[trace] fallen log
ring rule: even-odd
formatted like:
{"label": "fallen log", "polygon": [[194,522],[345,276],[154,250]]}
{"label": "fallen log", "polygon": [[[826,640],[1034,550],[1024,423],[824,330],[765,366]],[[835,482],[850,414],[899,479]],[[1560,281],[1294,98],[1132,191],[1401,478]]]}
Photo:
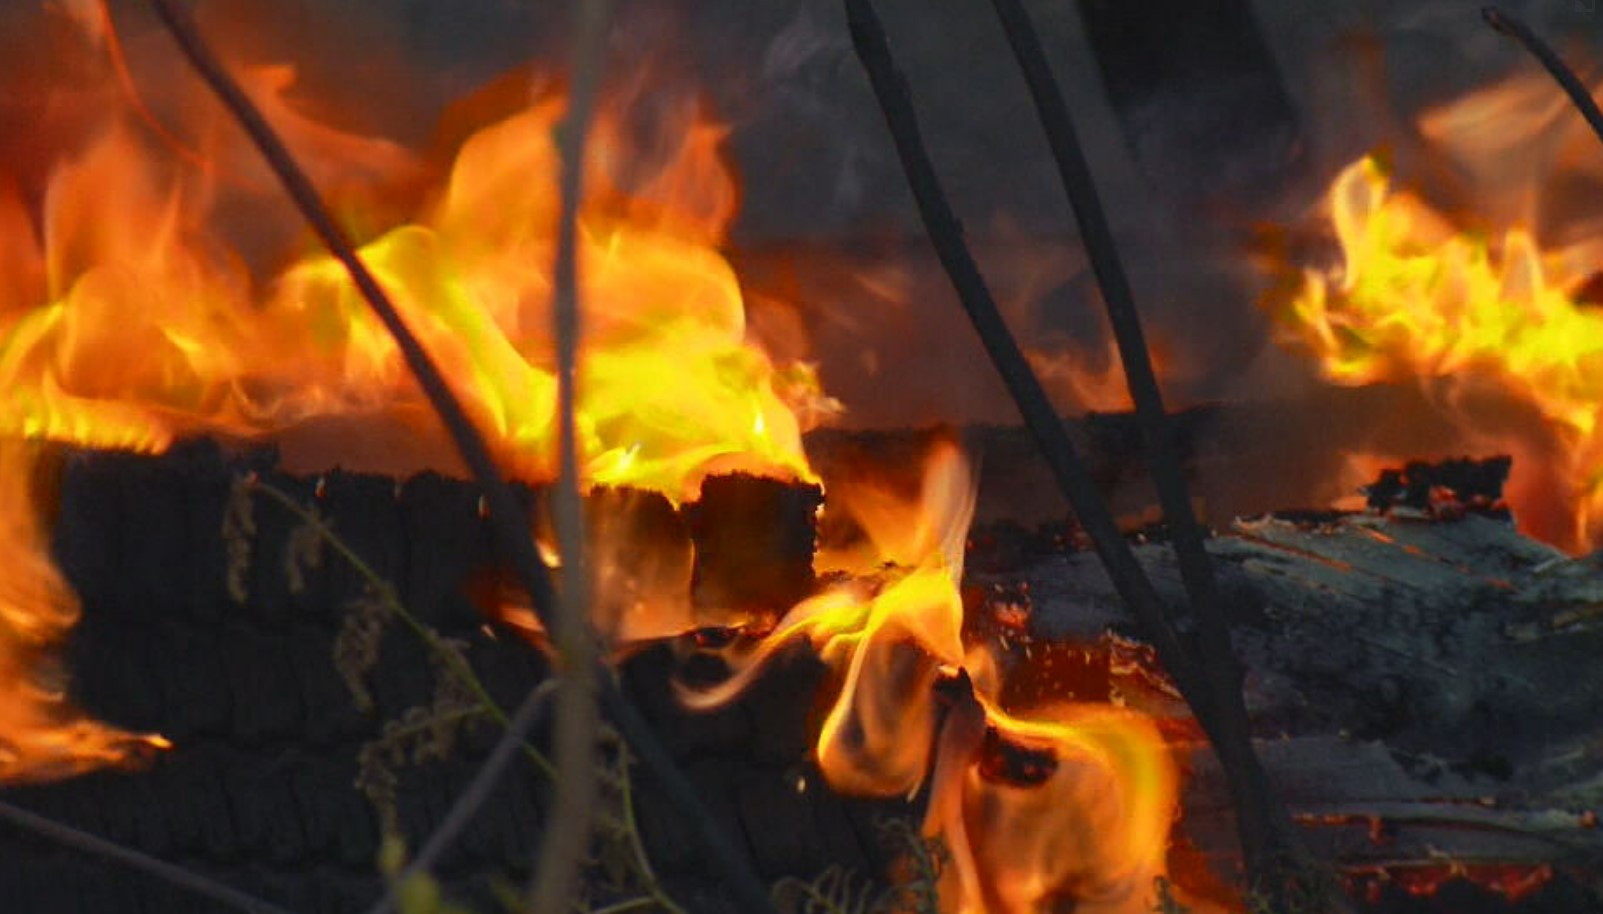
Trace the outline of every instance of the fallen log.
{"label": "fallen log", "polygon": [[[1351,869],[1500,865],[1551,866],[1594,881],[1603,869],[1603,830],[1595,827],[1603,793],[1603,664],[1603,564],[1595,557],[1574,558],[1520,535],[1508,522],[1474,515],[1453,521],[1333,514],[1317,520],[1264,517],[1238,522],[1210,543],[1230,605],[1235,646],[1248,670],[1247,701],[1264,762],[1314,844]],[[1101,641],[1110,653],[1109,689],[1129,704],[1175,720],[1184,707],[1140,655],[1133,631],[1093,556],[1060,551],[1036,555],[1003,572],[981,560],[972,582],[1016,615],[1023,593],[1030,604],[1030,634],[1009,644],[1012,655],[1039,649],[1040,643]],[[1204,851],[1229,846],[1228,804],[1222,774],[1204,745],[1176,741],[1191,776],[1185,793],[1185,830]],[[1182,598],[1178,570],[1167,544],[1138,546],[1138,556],[1167,600]]]}
{"label": "fallen log", "polygon": [[[486,622],[468,587],[496,560],[472,486],[431,474],[404,481],[345,473],[297,478],[199,444],[156,458],[92,453],[72,458],[63,475],[56,556],[86,604],[68,656],[78,700],[124,726],[163,731],[179,745],[146,773],[106,772],[55,785],[5,790],[6,800],[187,866],[303,912],[350,911],[376,894],[377,815],[356,787],[361,747],[381,736],[382,723],[430,702],[435,680],[426,651],[402,630],[386,632],[370,681],[374,710],[359,709],[333,657],[339,626],[364,582],[339,560],[307,568],[298,590],[285,573],[296,523],[267,502],[259,506],[241,604],[229,591],[230,551],[220,530],[234,473],[252,468],[320,510],[440,633],[460,640],[491,693],[510,704],[545,674],[541,656],[515,633]],[[1230,604],[1261,753],[1316,844],[1355,871],[1509,864],[1574,876],[1603,871],[1593,819],[1603,777],[1596,730],[1603,693],[1596,658],[1603,633],[1603,576],[1594,560],[1570,558],[1484,516],[1452,522],[1336,515],[1248,520],[1210,541]],[[878,818],[918,816],[917,803],[856,801],[829,792],[808,757],[825,671],[803,651],[767,670],[741,702],[709,715],[679,709],[666,683],[685,672],[686,645],[666,643],[639,652],[622,666],[624,685],[725,820],[745,838],[765,878],[813,875],[832,864],[878,873],[892,855],[874,835]],[[988,622],[1018,673],[1003,700],[1024,704],[1047,697],[1126,702],[1166,719],[1187,778],[1183,834],[1220,872],[1237,863],[1221,774],[1178,714],[1179,702],[1150,664],[1094,558],[1057,536],[994,523],[975,531],[968,564],[971,626]],[[139,877],[43,845],[26,834],[0,832],[0,896],[53,912],[155,910],[214,911]],[[510,779],[441,870],[450,885],[483,899],[485,872],[525,874],[547,798],[535,776]],[[398,770],[398,823],[410,835],[428,832],[494,732],[468,730],[450,761]],[[696,910],[720,911],[718,889],[687,848],[682,826],[649,791],[639,795],[640,829],[665,881]],[[634,525],[736,543],[717,513],[681,527],[666,523],[663,506],[639,508]],[[1182,593],[1173,557],[1156,541],[1136,549],[1166,599]],[[766,504],[794,519],[810,517],[810,503],[752,490],[746,510]],[[798,586],[794,562],[768,581],[779,589]],[[699,570],[703,590],[724,575],[717,561]],[[773,555],[797,553],[799,526]]]}

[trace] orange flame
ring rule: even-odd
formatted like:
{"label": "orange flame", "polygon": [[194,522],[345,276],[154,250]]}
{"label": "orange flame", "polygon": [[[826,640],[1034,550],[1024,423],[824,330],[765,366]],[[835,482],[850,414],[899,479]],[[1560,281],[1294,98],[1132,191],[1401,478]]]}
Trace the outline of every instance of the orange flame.
{"label": "orange flame", "polygon": [[[335,418],[361,429],[439,440],[439,430],[393,344],[331,257],[255,251],[221,242],[222,177],[253,190],[261,173],[226,130],[160,127],[119,59],[114,111],[51,171],[36,212],[3,183],[0,187],[0,499],[0,781],[52,776],[128,759],[164,742],[88,722],[64,703],[50,654],[77,617],[77,602],[52,564],[32,482],[42,442],[159,452],[186,435],[262,441]],[[934,776],[927,828],[961,854],[943,889],[943,909],[958,914],[1028,911],[1065,894],[1106,912],[1148,911],[1173,807],[1173,774],[1153,726],[1133,716],[1073,707],[1019,717],[989,699],[1001,686],[993,672],[974,676],[982,691],[943,713],[937,683],[988,661],[965,651],[958,586],[975,495],[973,475],[954,446],[932,454],[920,496],[907,500],[866,485],[846,486],[831,509],[850,511],[864,541],[820,553],[817,563],[850,579],[797,606],[704,704],[732,696],[782,643],[803,636],[846,675],[816,746],[820,766],[837,789],[876,795],[910,794]],[[778,366],[746,337],[744,300],[732,269],[719,251],[739,197],[718,153],[725,129],[688,107],[674,148],[641,168],[618,110],[607,108],[596,124],[578,250],[584,318],[577,422],[586,483],[654,491],[674,502],[694,496],[707,474],[735,470],[815,482],[800,443],[804,419],[831,410],[807,365]],[[478,130],[461,144],[438,196],[367,240],[360,252],[513,474],[536,481],[553,475],[554,389],[549,321],[558,163],[552,136],[564,104],[548,98]],[[341,204],[369,223],[386,184],[415,180],[421,168],[399,147],[323,127],[286,99],[293,71],[261,66],[241,72],[242,82]],[[684,599],[654,605],[657,590],[683,592],[691,557],[683,549],[664,553],[645,578],[608,582],[644,513],[614,530],[596,523],[600,623],[626,640],[692,624]],[[1028,788],[987,777],[976,732],[1052,755],[1052,774]]]}
{"label": "orange flame", "polygon": [[[106,728],[84,737],[58,694],[41,689],[50,650],[75,619],[76,603],[54,570],[28,498],[32,441],[159,453],[184,435],[261,441],[335,417],[356,427],[352,434],[393,429],[428,442],[444,439],[393,343],[330,256],[265,257],[284,266],[264,281],[246,265],[265,261],[261,251],[229,247],[219,211],[223,171],[251,187],[260,173],[237,137],[207,121],[150,138],[151,107],[124,92],[96,96],[102,124],[53,167],[34,212],[7,180],[0,184],[0,443],[15,450],[0,465],[8,528],[0,549],[0,576],[18,597],[7,600],[0,638],[0,716],[8,749],[0,781],[65,770],[58,756],[77,754],[83,766],[113,758],[121,736]],[[642,168],[632,155],[620,110],[602,112],[588,153],[592,166],[581,212],[579,266],[585,320],[577,421],[586,482],[659,491],[675,501],[694,496],[706,474],[734,470],[812,481],[796,413],[815,414],[816,380],[806,365],[777,366],[746,338],[744,305],[736,277],[719,249],[739,198],[718,152],[726,130],[687,105],[677,147]],[[462,143],[439,197],[362,245],[361,254],[446,375],[509,472],[534,482],[554,476],[554,356],[547,331],[558,198],[554,131],[564,104],[549,98],[479,130]],[[355,187],[410,181],[421,173],[410,155],[392,144],[340,132],[303,115],[286,97],[295,75],[286,67],[243,68],[240,79],[335,199],[357,208]],[[197,171],[170,144],[185,129],[206,139],[189,144],[209,167]],[[443,444],[422,446],[431,462],[453,464]]]}
{"label": "orange flame", "polygon": [[[718,687],[685,696],[693,705],[710,706],[739,693],[766,659],[792,638],[806,637],[825,661],[846,671],[844,683],[821,727],[815,753],[828,783],[844,792],[881,796],[910,795],[933,777],[925,831],[946,841],[955,858],[942,886],[942,910],[954,914],[1026,914],[1057,898],[1076,898],[1081,910],[1126,914],[1152,911],[1154,878],[1162,875],[1176,792],[1176,772],[1153,723],[1130,712],[1076,705],[1038,709],[1025,718],[1006,712],[990,696],[1000,693],[1001,682],[985,649],[967,650],[961,638],[963,544],[974,507],[975,485],[967,463],[955,446],[946,444],[931,452],[919,498],[908,502],[875,487],[834,485],[831,510],[849,510],[866,535],[867,544],[819,552],[819,566],[855,576],[796,607],[748,657],[736,658],[737,673]],[[1041,784],[1015,785],[986,775],[980,748],[985,733],[1052,757],[1054,768]],[[935,683],[967,669],[977,693],[942,715]]]}
{"label": "orange flame", "polygon": [[1007,744],[1051,758],[1053,766],[1039,783],[1017,784],[993,775],[973,756],[973,724],[950,723],[941,742],[926,831],[944,836],[952,849],[954,865],[946,875],[942,896],[957,899],[949,909],[960,914],[1046,911],[1051,903],[1073,898],[1075,911],[1118,914],[1155,911],[1154,880],[1164,875],[1169,832],[1177,798],[1177,773],[1153,721],[1115,706],[1064,704],[1033,709],[1030,720],[1010,715],[984,696],[1000,689],[984,655],[973,658],[985,721]]}
{"label": "orange flame", "polygon": [[30,484],[41,452],[37,444],[0,438],[0,501],[7,509],[0,513],[0,556],[5,556],[5,574],[0,575],[0,783],[61,777],[138,757],[152,748],[164,748],[169,744],[160,737],[135,735],[88,720],[68,706],[63,695],[62,674],[48,652],[77,621],[79,608],[72,592],[48,558],[47,536],[38,523]]}
{"label": "orange flame", "polygon": [[[1134,408],[1117,343],[1110,337],[1103,345],[1104,354],[1099,358],[1087,358],[1083,352],[1072,350],[1029,348],[1025,354],[1043,383],[1073,411],[1091,413],[1131,412]],[[1175,368],[1169,348],[1160,340],[1154,340],[1151,346],[1152,367],[1161,384],[1183,376]]]}
{"label": "orange flame", "polygon": [[[1573,258],[1544,253],[1527,229],[1513,227],[1492,240],[1464,231],[1413,194],[1393,190],[1384,171],[1372,157],[1345,168],[1331,188],[1326,206],[1344,257],[1341,268],[1306,270],[1289,302],[1277,311],[1287,338],[1316,355],[1325,376],[1340,385],[1425,379],[1454,395],[1442,406],[1463,425],[1467,440],[1520,455],[1509,499],[1517,514],[1543,515],[1556,495],[1565,520],[1558,526],[1535,530],[1569,549],[1594,545],[1603,531],[1603,427],[1603,314],[1578,298],[1587,277],[1574,270]],[[1491,420],[1458,403],[1487,390],[1529,408],[1545,419],[1559,446],[1553,455],[1516,435],[1497,437]]]}

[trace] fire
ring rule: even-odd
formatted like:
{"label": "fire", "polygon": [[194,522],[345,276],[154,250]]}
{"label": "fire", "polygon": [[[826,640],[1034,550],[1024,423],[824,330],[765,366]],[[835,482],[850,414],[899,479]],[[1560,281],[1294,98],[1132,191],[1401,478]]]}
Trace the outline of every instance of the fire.
{"label": "fire", "polygon": [[[241,234],[223,217],[240,196],[272,187],[239,136],[204,105],[183,107],[193,122],[153,130],[155,105],[134,97],[120,57],[82,120],[94,125],[61,153],[32,198],[20,190],[26,179],[0,180],[0,412],[0,481],[7,512],[0,571],[7,587],[0,641],[0,713],[6,733],[0,780],[27,778],[117,759],[132,742],[108,727],[84,733],[52,680],[49,653],[73,623],[77,604],[49,560],[48,540],[27,495],[40,442],[157,453],[185,435],[264,442],[335,419],[351,437],[388,429],[425,443],[444,439],[392,341],[333,260],[326,255],[227,243]],[[677,147],[641,166],[623,124],[625,99],[599,117],[581,218],[579,260],[585,318],[577,421],[586,483],[659,491],[675,501],[695,496],[706,474],[735,470],[812,481],[797,413],[814,414],[822,397],[807,365],[778,366],[746,338],[744,302],[733,270],[719,250],[739,198],[719,151],[725,130],[696,106],[685,105]],[[438,193],[383,230],[367,232],[360,252],[445,373],[509,473],[532,482],[554,477],[554,359],[548,327],[558,199],[554,131],[564,103],[549,93],[475,132],[459,146]],[[374,224],[387,186],[403,201],[424,166],[396,145],[335,130],[301,113],[288,95],[295,73],[285,66],[240,67],[240,79],[355,225]],[[428,462],[455,466],[444,445],[421,444]]]}
{"label": "fire", "polygon": [[[67,705],[52,654],[77,617],[77,601],[53,564],[35,477],[50,444],[159,453],[188,435],[247,443],[281,440],[338,422],[338,448],[368,433],[418,441],[429,462],[454,467],[433,417],[392,342],[333,259],[295,244],[261,249],[273,231],[233,227],[223,214],[265,187],[260,165],[212,109],[147,100],[109,22],[77,4],[96,53],[108,54],[105,91],[88,94],[87,128],[31,189],[23,173],[0,185],[0,671],[0,782],[48,777],[128,760],[166,742],[89,722]],[[737,664],[736,676],[695,700],[707,705],[734,695],[782,644],[805,637],[844,680],[818,737],[817,760],[832,786],[882,797],[930,791],[926,832],[943,837],[958,856],[943,885],[943,909],[957,914],[1027,912],[1067,895],[1100,912],[1146,912],[1163,866],[1175,777],[1154,726],[1133,715],[1072,705],[1023,713],[999,705],[1000,675],[963,643],[960,581],[976,483],[955,446],[933,452],[917,498],[846,480],[829,507],[849,514],[861,537],[819,553],[817,567],[842,581],[797,606]],[[578,258],[584,321],[576,418],[584,482],[596,492],[597,623],[624,640],[693,626],[685,598],[649,605],[658,592],[684,591],[692,563],[687,544],[658,556],[646,580],[608,578],[665,506],[695,498],[707,475],[732,471],[816,482],[801,445],[804,422],[833,409],[806,364],[778,365],[748,338],[740,283],[720,250],[739,198],[719,150],[726,131],[695,105],[684,106],[673,149],[644,161],[630,142],[622,99],[598,115],[581,211]],[[306,115],[291,99],[293,69],[240,67],[240,79],[364,239],[360,253],[453,386],[508,473],[533,482],[554,476],[554,383],[550,317],[559,164],[553,136],[565,103],[547,92],[471,133],[458,145],[433,194],[414,200],[428,162],[390,143],[335,130]],[[1040,760],[1028,783],[994,770],[1001,750]],[[629,508],[626,490],[667,499]],[[191,113],[178,127],[161,121],[174,108]]]}
{"label": "fire", "polygon": [[0,555],[6,556],[5,574],[0,575],[0,783],[61,777],[130,759],[169,744],[162,737],[133,735],[88,719],[67,705],[62,694],[62,675],[49,653],[77,620],[79,607],[74,595],[48,557],[47,537],[33,508],[32,482],[42,454],[38,443],[0,439],[0,503],[7,507],[0,515]]}
{"label": "fire", "polygon": [[[1603,316],[1580,295],[1590,276],[1576,268],[1574,254],[1545,253],[1528,229],[1516,226],[1489,236],[1465,231],[1414,194],[1394,189],[1384,169],[1372,156],[1352,164],[1337,177],[1326,200],[1327,212],[1343,255],[1340,268],[1305,270],[1288,301],[1276,310],[1286,338],[1318,357],[1323,374],[1335,383],[1352,385],[1421,380],[1446,393],[1441,407],[1461,422],[1467,441],[1518,455],[1510,502],[1527,527],[1569,549],[1591,548],[1603,532]],[[1551,448],[1525,435],[1495,433],[1496,421],[1474,407],[1489,396],[1510,400],[1544,419],[1557,444]],[[1557,523],[1542,520],[1556,511],[1563,515]]]}
{"label": "fire", "polygon": [[[1090,413],[1130,412],[1135,409],[1125,378],[1122,358],[1116,342],[1111,337],[1105,341],[1100,357],[1073,350],[1053,350],[1037,348],[1026,350],[1026,355],[1035,371],[1045,385],[1074,411]],[[1185,373],[1177,370],[1169,348],[1160,339],[1153,344],[1151,354],[1153,369],[1161,384],[1183,379]]]}
{"label": "fire", "polygon": [[[692,704],[711,706],[739,692],[766,660],[792,639],[807,638],[823,659],[846,675],[821,728],[816,749],[818,763],[830,785],[845,792],[881,796],[912,795],[930,781],[925,833],[945,840],[954,862],[942,879],[943,911],[953,914],[1027,914],[1063,898],[1077,899],[1077,910],[1132,914],[1152,911],[1154,879],[1162,875],[1175,802],[1176,772],[1152,721],[1118,709],[1068,704],[1014,714],[1000,707],[1001,678],[985,648],[966,648],[961,635],[963,550],[976,492],[968,465],[954,445],[941,445],[930,454],[919,497],[907,501],[874,486],[834,486],[830,510],[847,510],[864,532],[864,542],[820,552],[817,565],[852,575],[844,582],[799,605],[749,655],[733,658],[737,671],[726,683],[688,697]],[[999,746],[1041,759],[1041,770],[1022,779],[997,774],[990,759]]]}

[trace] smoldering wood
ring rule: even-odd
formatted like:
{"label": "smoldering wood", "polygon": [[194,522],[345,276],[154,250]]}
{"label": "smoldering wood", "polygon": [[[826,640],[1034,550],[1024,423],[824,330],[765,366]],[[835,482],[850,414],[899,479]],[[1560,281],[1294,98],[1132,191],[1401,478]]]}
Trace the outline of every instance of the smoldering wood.
{"label": "smoldering wood", "polygon": [[712,607],[739,607],[782,613],[808,595],[813,588],[812,558],[816,545],[814,517],[824,498],[818,486],[793,484],[746,475],[712,476],[703,483],[700,498],[686,509],[685,517],[697,546],[693,584],[697,603]]}
{"label": "smoldering wood", "polygon": [[[225,456],[210,445],[187,445],[159,458],[88,453],[63,466],[55,551],[86,607],[68,652],[75,697],[116,724],[164,732],[179,745],[146,773],[104,772],[50,786],[5,790],[7,800],[183,864],[299,911],[347,911],[375,897],[376,817],[354,784],[359,746],[377,736],[379,723],[431,699],[427,652],[405,631],[387,631],[371,682],[377,706],[372,716],[358,711],[332,660],[332,638],[364,582],[330,556],[292,592],[284,564],[293,518],[259,498],[243,605],[227,594],[227,543],[218,535],[234,472],[250,469],[317,506],[429,624],[467,642],[468,657],[497,699],[510,705],[546,674],[541,654],[508,630],[489,627],[470,582],[497,558],[473,486],[428,473],[405,481],[337,472],[318,479],[277,474],[268,455]],[[1600,804],[1598,639],[1603,637],[1603,577],[1595,561],[1569,558],[1485,517],[1450,523],[1356,517],[1321,527],[1274,519],[1246,522],[1211,541],[1249,679],[1248,697],[1264,759],[1315,843],[1349,866],[1440,864],[1443,859],[1556,866],[1573,875],[1599,871],[1603,851],[1585,813]],[[878,817],[918,815],[916,805],[843,799],[827,790],[808,758],[825,670],[803,650],[787,652],[737,705],[706,715],[680,710],[666,683],[688,665],[682,643],[642,650],[622,667],[623,684],[720,816],[747,842],[763,876],[810,875],[835,862],[873,873],[890,856],[875,836]],[[1046,694],[1125,702],[1171,715],[1181,706],[1154,675],[1094,558],[1047,531],[988,522],[975,530],[965,599],[976,618],[1028,602],[1029,636],[1012,627],[1008,656],[1052,654],[1009,690],[1022,707]],[[215,911],[154,882],[0,829],[0,898],[51,911]],[[446,862],[442,874],[456,892],[483,893],[486,871],[526,877],[547,796],[534,775],[510,778]],[[694,910],[727,910],[676,816],[647,788],[638,794],[642,827],[659,873]],[[399,769],[398,812],[408,834],[426,834],[495,736],[487,729],[465,733],[451,762]],[[1231,869],[1235,844],[1221,777],[1205,749],[1184,743],[1186,835],[1222,871]],[[1164,545],[1147,543],[1136,550],[1163,595],[1180,598],[1179,575]],[[644,526],[672,525],[647,508]],[[917,441],[904,437],[911,467]]]}
{"label": "smoldering wood", "polygon": [[[1594,556],[1574,558],[1520,535],[1507,521],[1472,515],[1456,521],[1353,514],[1318,524],[1270,517],[1241,521],[1209,543],[1226,593],[1237,651],[1249,670],[1246,695],[1260,753],[1274,780],[1313,842],[1347,867],[1499,863],[1553,866],[1595,879],[1603,864],[1603,831],[1595,826],[1603,775],[1597,728],[1603,720],[1603,603],[1603,562]],[[1092,642],[1110,629],[1134,632],[1093,556],[1057,553],[1026,558],[1007,571],[980,570],[972,585],[1008,588],[1011,601],[1027,586],[1035,638]],[[1184,794],[1185,828],[1199,849],[1227,847],[1231,824],[1223,776],[1205,746],[1182,751],[1192,775]],[[1112,689],[1133,705],[1167,717],[1184,713],[1177,698],[1141,675],[1112,676]],[[1183,597],[1173,554],[1160,542],[1136,550],[1153,581],[1168,600]]]}
{"label": "smoldering wood", "polygon": [[[1417,386],[1374,385],[1356,388],[1329,387],[1272,400],[1191,406],[1174,411],[1170,424],[1202,521],[1221,528],[1234,518],[1287,509],[1321,506],[1340,496],[1357,494],[1355,487],[1342,488],[1346,454],[1369,452],[1394,453],[1429,458],[1454,457],[1462,435]],[[981,494],[976,516],[978,524],[1007,523],[1029,528],[1064,522],[1070,512],[1027,433],[1016,424],[975,425],[954,430],[975,459]],[[1142,448],[1141,432],[1132,413],[1095,413],[1064,421],[1069,435],[1080,450],[1111,510],[1129,527],[1157,520],[1157,500]],[[826,480],[839,468],[861,461],[900,464],[917,474],[920,451],[933,432],[920,429],[819,429],[806,437],[807,454]]]}

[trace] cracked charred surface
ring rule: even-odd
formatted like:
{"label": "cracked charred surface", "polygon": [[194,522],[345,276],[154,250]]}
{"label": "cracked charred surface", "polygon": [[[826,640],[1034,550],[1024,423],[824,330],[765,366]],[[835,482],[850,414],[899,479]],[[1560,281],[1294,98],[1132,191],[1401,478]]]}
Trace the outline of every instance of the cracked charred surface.
{"label": "cracked charred surface", "polygon": [[[360,713],[332,658],[344,606],[363,592],[359,575],[330,555],[292,592],[284,566],[295,519],[261,500],[240,604],[227,591],[228,542],[218,535],[234,473],[248,468],[317,507],[427,623],[467,644],[467,656],[496,699],[511,705],[547,672],[541,655],[510,630],[484,624],[485,569],[495,561],[472,487],[431,474],[404,481],[334,472],[320,480],[275,474],[269,458],[226,458],[212,445],[189,445],[158,459],[93,453],[71,458],[63,474],[55,553],[86,605],[68,657],[80,701],[123,726],[162,731],[178,744],[147,773],[105,772],[51,786],[7,789],[4,796],[52,817],[168,858],[304,912],[348,910],[374,897],[378,820],[354,784],[360,745],[377,737],[382,722],[429,701],[433,685],[426,650],[406,631],[387,630],[371,679],[374,713]],[[1561,876],[1518,910],[1584,910],[1591,900],[1564,875],[1599,871],[1603,840],[1582,813],[1599,805],[1603,760],[1595,750],[1603,689],[1595,660],[1603,638],[1603,571],[1595,560],[1569,558],[1486,517],[1452,522],[1313,515],[1245,521],[1211,541],[1249,677],[1249,700],[1266,763],[1319,846],[1351,867],[1405,866],[1452,857],[1559,867]],[[806,699],[823,685],[824,669],[802,649],[773,665],[741,701],[709,714],[687,714],[672,699],[670,677],[699,672],[686,643],[645,648],[622,664],[623,683],[732,832],[745,841],[765,878],[813,874],[834,863],[875,871],[888,861],[873,828],[878,815],[917,813],[905,803],[849,801],[827,791],[808,757],[820,710]],[[1023,662],[1003,701],[1025,705],[1043,696],[1120,701],[1172,716],[1180,704],[1150,667],[1094,556],[1073,550],[1071,527],[1039,534],[993,523],[974,533],[966,601]],[[213,907],[143,878],[3,832],[0,895],[31,911],[214,911]],[[444,865],[446,883],[484,898],[486,873],[525,875],[548,797],[538,776],[509,779]],[[1169,734],[1190,771],[1183,833],[1203,855],[1228,870],[1234,846],[1222,776],[1182,719]],[[414,837],[430,830],[494,737],[488,728],[464,733],[450,761],[400,767],[395,802],[401,828]],[[718,893],[675,820],[642,784],[639,813],[650,854],[672,890],[698,911],[720,911]],[[1182,594],[1173,557],[1160,541],[1136,549],[1167,598]],[[807,517],[811,502],[801,494],[776,509]],[[1445,906],[1453,892],[1419,910],[1481,910]],[[719,575],[716,563],[698,578],[705,590]],[[754,491],[745,511],[776,495]]]}
{"label": "cracked charred surface", "polygon": [[[1348,868],[1441,866],[1448,862],[1550,866],[1594,882],[1603,860],[1603,836],[1594,825],[1603,774],[1598,725],[1603,719],[1603,670],[1595,661],[1603,647],[1603,563],[1594,556],[1574,558],[1521,535],[1507,522],[1474,515],[1455,520],[1334,514],[1293,520],[1270,516],[1240,521],[1209,542],[1233,616],[1233,641],[1248,671],[1247,700],[1264,762],[1313,841]],[[970,583],[1018,613],[1019,593],[1027,594],[1030,640],[1104,645],[1111,658],[1111,689],[1132,705],[1179,720],[1184,706],[1143,658],[1133,631],[1094,555],[1028,546],[1017,531],[981,538],[988,548],[1007,550],[1006,570],[978,558]],[[1192,773],[1185,796],[1185,830],[1204,853],[1229,845],[1228,801],[1222,774],[1204,745],[1176,742]],[[1184,598],[1174,557],[1166,543],[1150,542],[1137,547],[1138,556],[1167,600]]]}
{"label": "cracked charred surface", "polygon": [[[495,700],[510,708],[548,674],[543,654],[511,628],[488,622],[479,602],[494,591],[492,541],[473,486],[428,473],[403,481],[334,471],[318,480],[275,472],[269,454],[229,458],[211,444],[191,444],[155,458],[102,453],[73,455],[61,475],[55,558],[82,597],[84,613],[66,652],[74,697],[90,712],[135,729],[162,732],[177,744],[147,771],[104,771],[60,783],[4,789],[0,796],[52,818],[176,862],[305,914],[359,910],[378,894],[379,817],[356,785],[361,746],[380,737],[383,724],[431,701],[437,673],[421,641],[398,623],[385,627],[368,683],[375,707],[360,712],[335,662],[335,641],[349,604],[364,593],[362,577],[332,553],[301,569],[304,586],[292,590],[285,563],[299,521],[268,499],[256,499],[242,603],[229,594],[228,545],[219,534],[234,476],[248,470],[318,509],[342,539],[394,585],[403,603],[442,636],[465,643],[465,655]],[[742,698],[713,713],[691,713],[675,703],[671,683],[694,651],[667,641],[635,651],[620,667],[621,682],[731,834],[741,837],[764,878],[810,877],[835,864],[878,873],[891,855],[876,836],[880,816],[912,813],[905,803],[848,800],[827,791],[809,759],[815,709],[802,697],[818,692],[824,668],[803,651],[779,661]],[[149,879],[8,830],[0,832],[0,896],[8,909],[59,912],[210,912],[223,909]],[[545,778],[527,767],[508,777],[441,864],[444,883],[489,910],[493,877],[526,880],[550,796]],[[462,730],[446,760],[394,766],[396,822],[413,847],[435,827],[493,743],[498,731],[488,724]],[[727,910],[715,876],[694,853],[689,830],[639,777],[635,807],[646,848],[667,889],[691,911]],[[787,566],[770,579],[765,597],[781,601],[799,574]],[[787,498],[763,490],[748,501],[787,506]],[[698,580],[713,587],[722,572],[708,567]],[[739,501],[738,483],[720,497]],[[794,499],[809,507],[812,489]]]}

